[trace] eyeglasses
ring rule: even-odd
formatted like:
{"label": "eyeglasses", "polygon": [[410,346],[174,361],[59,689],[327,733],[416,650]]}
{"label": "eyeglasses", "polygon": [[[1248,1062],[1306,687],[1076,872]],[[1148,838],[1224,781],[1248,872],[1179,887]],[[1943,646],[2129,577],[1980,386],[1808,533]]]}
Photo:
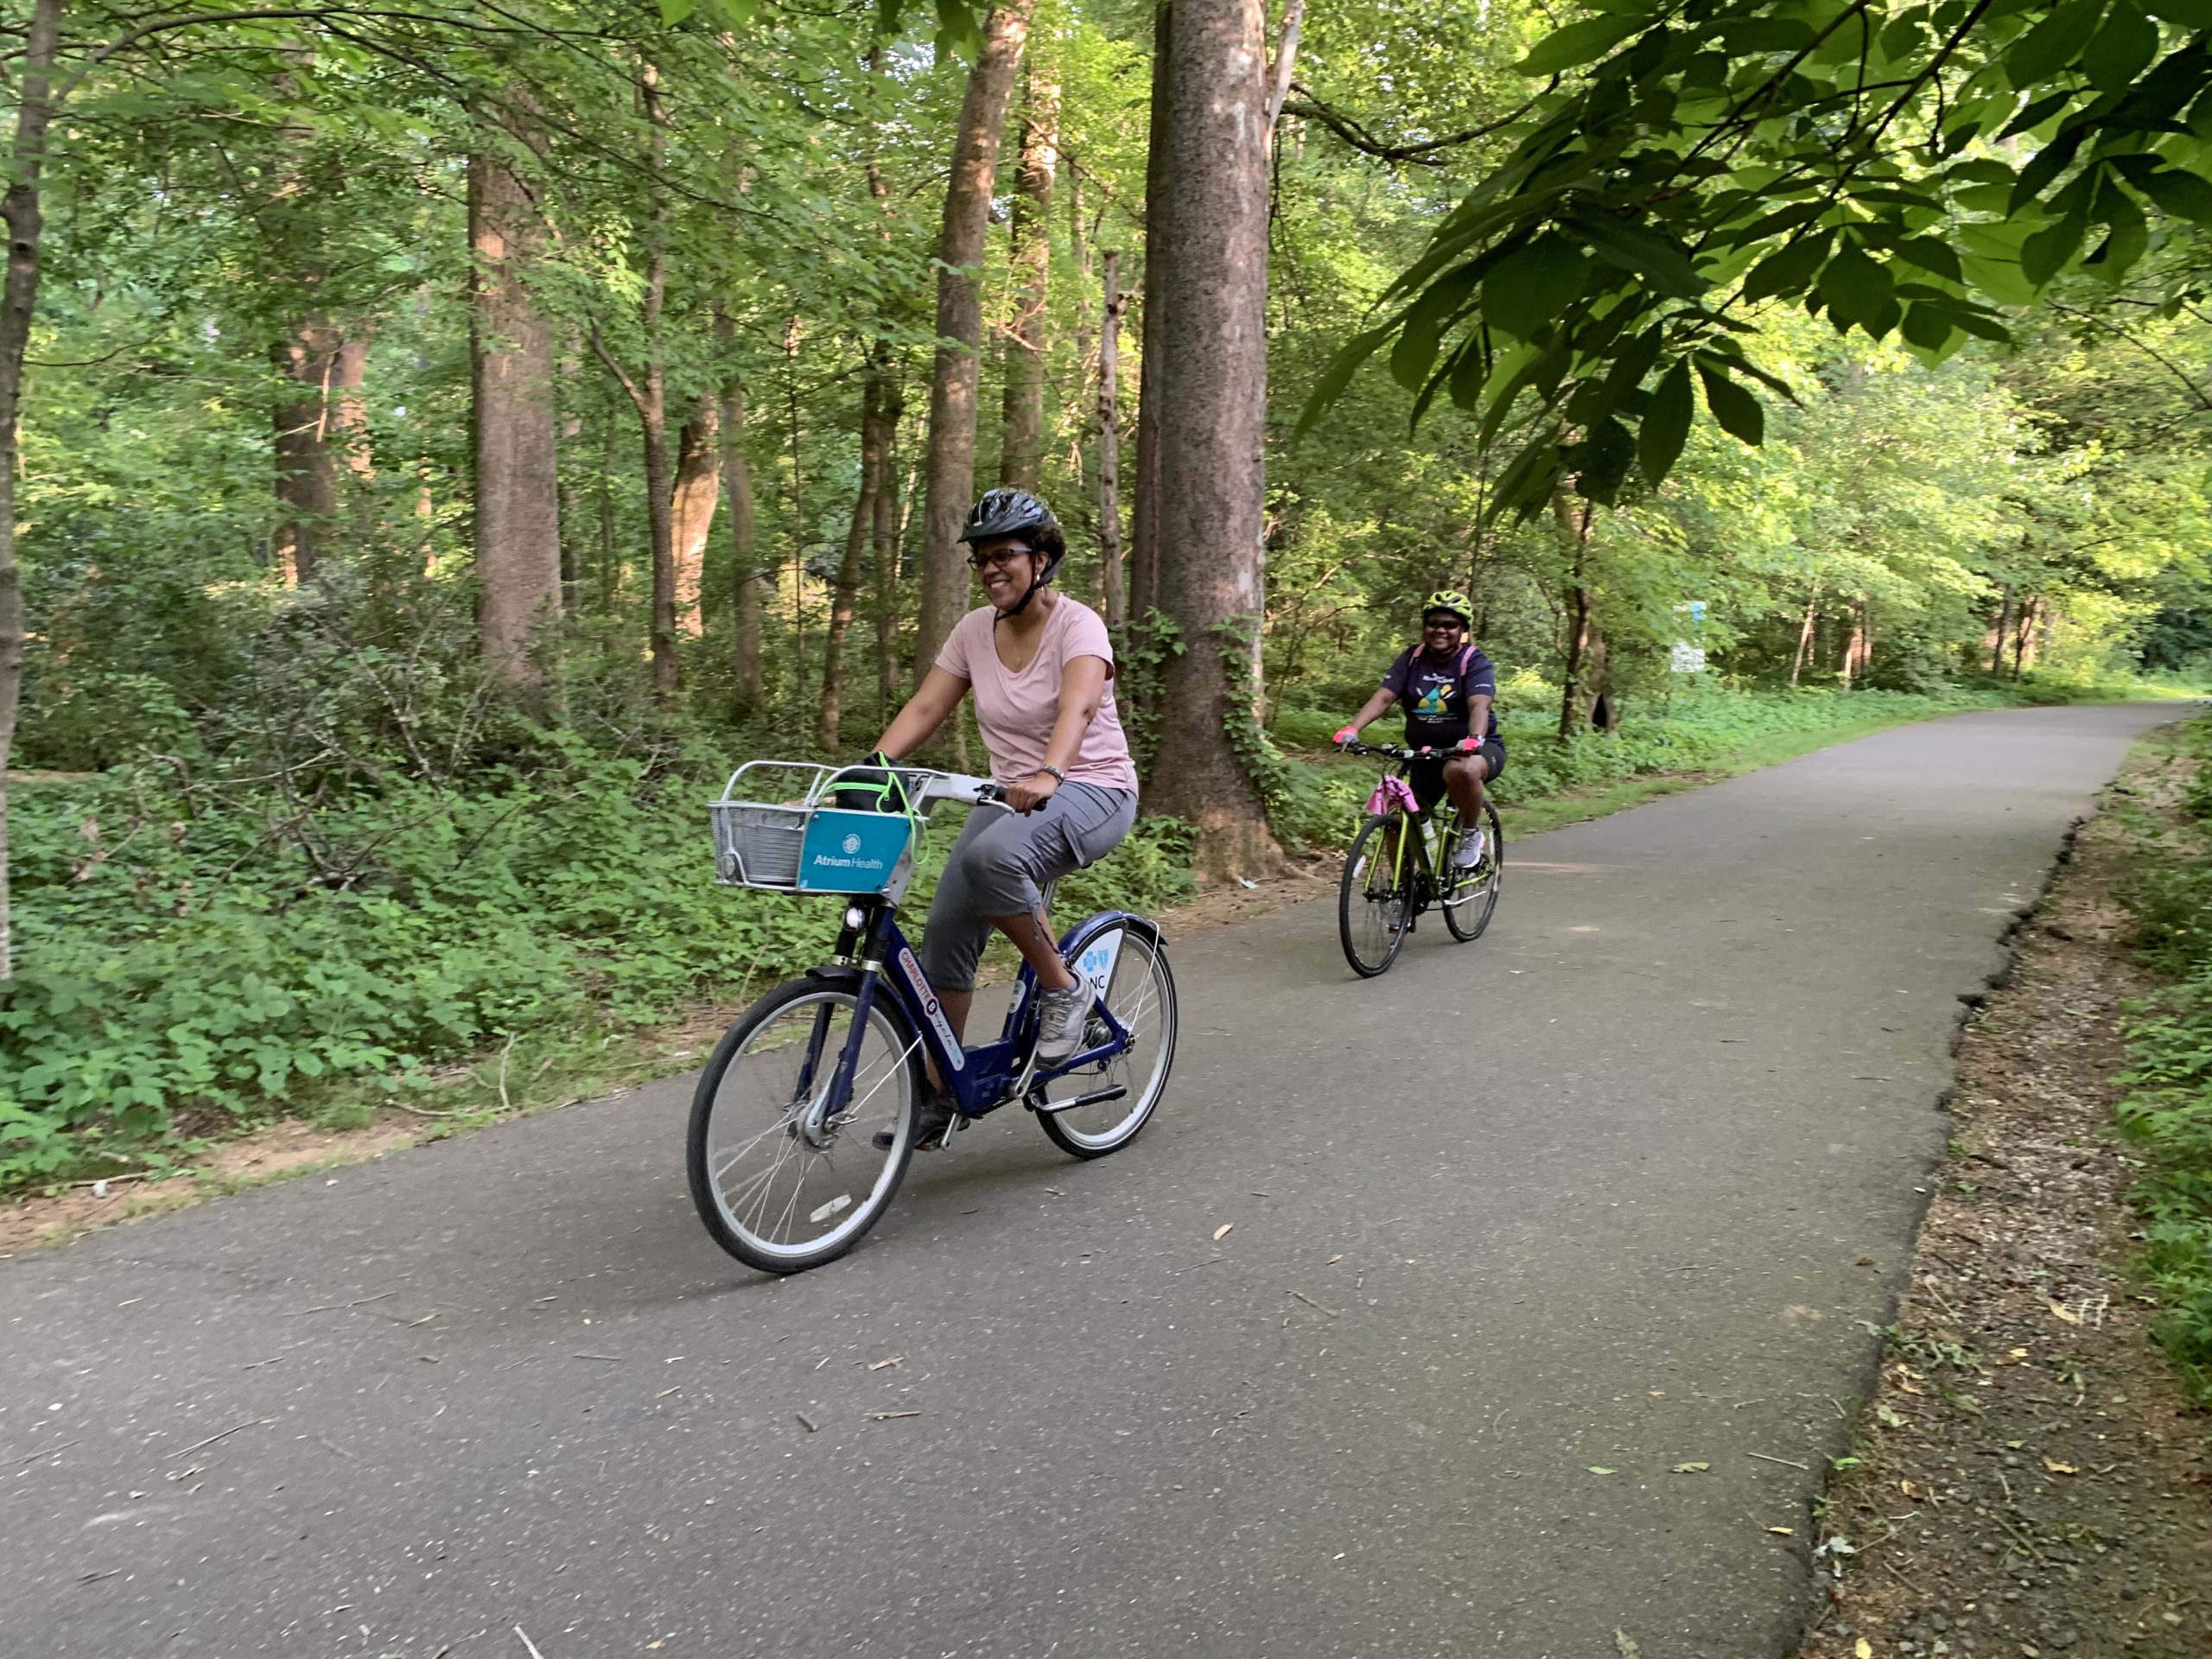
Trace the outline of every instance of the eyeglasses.
{"label": "eyeglasses", "polygon": [[1455,616],[1445,615],[1424,620],[1423,626],[1426,631],[1441,629],[1457,632],[1465,629],[1468,625]]}
{"label": "eyeglasses", "polygon": [[1028,556],[1033,552],[1033,549],[1024,546],[1017,546],[993,552],[977,552],[968,561],[972,568],[979,571],[989,568],[1008,566],[1016,558]]}

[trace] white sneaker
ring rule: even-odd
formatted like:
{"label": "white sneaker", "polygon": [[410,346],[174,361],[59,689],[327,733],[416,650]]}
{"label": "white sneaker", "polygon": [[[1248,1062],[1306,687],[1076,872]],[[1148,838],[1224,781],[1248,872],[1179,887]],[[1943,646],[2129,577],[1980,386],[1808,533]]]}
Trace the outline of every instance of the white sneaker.
{"label": "white sneaker", "polygon": [[1039,1026],[1036,1054],[1039,1065],[1061,1065],[1082,1051],[1089,1013],[1098,994],[1095,982],[1086,976],[1077,974],[1076,983],[1064,989],[1044,991],[1039,995]]}
{"label": "white sneaker", "polygon": [[1463,871],[1472,870],[1481,863],[1485,851],[1485,837],[1483,829],[1477,827],[1463,830],[1459,836],[1453,860],[1455,868]]}

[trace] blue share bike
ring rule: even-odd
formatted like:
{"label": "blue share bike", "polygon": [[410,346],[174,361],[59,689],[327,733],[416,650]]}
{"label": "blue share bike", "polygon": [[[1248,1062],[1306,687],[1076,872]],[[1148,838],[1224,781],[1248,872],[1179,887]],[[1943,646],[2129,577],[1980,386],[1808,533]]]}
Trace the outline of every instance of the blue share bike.
{"label": "blue share bike", "polygon": [[[1090,914],[1061,938],[1062,957],[1098,987],[1081,1049],[1063,1065],[1040,1066],[1033,1052],[1039,1024],[1034,970],[1022,965],[998,1040],[967,1048],[958,1040],[896,921],[932,804],[953,800],[984,810],[1007,810],[1001,790],[984,779],[899,766],[893,771],[760,760],[740,768],[712,809],[719,884],[847,898],[831,961],[764,994],[729,1027],[699,1077],[686,1148],[690,1185],[700,1216],[718,1244],[751,1267],[780,1274],[820,1266],[849,1251],[889,1209],[915,1148],[916,1118],[932,1069],[957,1108],[953,1129],[1019,1099],[1058,1147],[1077,1158],[1098,1158],[1130,1144],[1151,1117],[1166,1084],[1179,1032],[1176,990],[1159,928],[1148,918],[1120,910]],[[751,799],[775,784],[784,800]]]}

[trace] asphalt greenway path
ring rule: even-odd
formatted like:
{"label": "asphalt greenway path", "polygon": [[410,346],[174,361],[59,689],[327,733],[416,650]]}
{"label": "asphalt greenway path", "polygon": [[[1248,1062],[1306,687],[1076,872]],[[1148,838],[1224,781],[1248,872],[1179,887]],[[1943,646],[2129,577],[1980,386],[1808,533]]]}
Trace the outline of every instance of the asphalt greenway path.
{"label": "asphalt greenway path", "polygon": [[721,1256],[692,1217],[681,1170],[687,1078],[145,1222],[0,1266],[0,1652],[51,1659],[338,1655],[577,1659],[623,1656],[1754,1656],[1786,1651],[1804,1610],[1809,1503],[1872,1366],[1936,1155],[1958,1001],[1999,965],[1999,938],[2133,739],[2177,711],[2142,705],[1991,712],[1899,729],[1515,846],[1497,922],[1471,947],[1425,925],[1386,978],[1354,982],[1320,900],[1176,944],[1185,1041],[1160,1117],[1126,1154],[1078,1166],[1009,1110],[923,1160],[893,1215],[843,1263],[775,1282]]}

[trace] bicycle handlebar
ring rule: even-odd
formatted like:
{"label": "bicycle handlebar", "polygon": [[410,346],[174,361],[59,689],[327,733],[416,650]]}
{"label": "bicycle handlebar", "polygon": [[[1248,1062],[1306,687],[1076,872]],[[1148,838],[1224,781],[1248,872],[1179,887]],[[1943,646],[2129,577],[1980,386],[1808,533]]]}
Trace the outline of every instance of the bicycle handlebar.
{"label": "bicycle handlebar", "polygon": [[1356,755],[1381,755],[1389,759],[1408,760],[1419,758],[1452,758],[1463,753],[1457,746],[1441,748],[1427,746],[1412,748],[1392,743],[1370,745],[1354,741],[1342,746],[1343,752]]}

